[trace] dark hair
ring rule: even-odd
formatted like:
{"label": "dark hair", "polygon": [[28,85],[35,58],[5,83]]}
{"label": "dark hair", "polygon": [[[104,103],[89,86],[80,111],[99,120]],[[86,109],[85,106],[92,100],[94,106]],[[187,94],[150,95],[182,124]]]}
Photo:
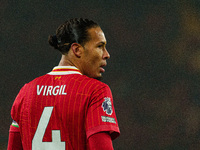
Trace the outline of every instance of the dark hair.
{"label": "dark hair", "polygon": [[48,38],[48,41],[50,45],[56,49],[57,49],[63,54],[67,53],[73,43],[78,43],[84,46],[85,42],[89,41],[90,39],[89,35],[88,34],[88,29],[95,27],[99,27],[99,25],[93,21],[91,20],[79,18],[74,18],[76,19],[70,19],[70,20],[65,22],[58,27],[56,31],[56,35],[52,36],[51,34]]}

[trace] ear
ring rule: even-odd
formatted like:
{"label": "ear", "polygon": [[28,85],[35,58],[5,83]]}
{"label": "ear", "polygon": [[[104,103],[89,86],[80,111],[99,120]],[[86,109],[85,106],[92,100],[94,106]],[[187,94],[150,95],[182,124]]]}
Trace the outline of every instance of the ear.
{"label": "ear", "polygon": [[75,55],[76,56],[79,58],[81,57],[82,51],[82,46],[81,45],[77,43],[73,43],[71,46],[71,48],[73,52]]}

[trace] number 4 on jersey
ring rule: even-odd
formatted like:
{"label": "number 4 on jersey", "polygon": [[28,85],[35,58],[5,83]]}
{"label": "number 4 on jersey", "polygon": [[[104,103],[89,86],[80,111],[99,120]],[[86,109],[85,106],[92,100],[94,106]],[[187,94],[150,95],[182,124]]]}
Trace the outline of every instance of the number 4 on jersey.
{"label": "number 4 on jersey", "polygon": [[61,142],[60,130],[52,130],[52,142],[42,142],[42,140],[43,138],[48,124],[53,110],[53,107],[45,107],[42,114],[36,131],[32,141],[32,150],[54,150],[58,149],[59,150],[65,150],[65,142]]}

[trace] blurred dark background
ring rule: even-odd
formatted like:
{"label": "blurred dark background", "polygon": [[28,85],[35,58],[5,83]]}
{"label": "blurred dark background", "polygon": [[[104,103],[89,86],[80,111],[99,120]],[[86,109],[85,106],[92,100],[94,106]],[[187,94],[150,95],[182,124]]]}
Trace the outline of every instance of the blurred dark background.
{"label": "blurred dark background", "polygon": [[12,120],[10,116],[10,110],[13,102],[20,89],[24,84],[41,75],[45,74],[58,64],[60,58],[60,54],[48,45],[47,38],[49,34],[54,34],[57,27],[66,20],[77,17],[89,18],[98,22],[102,28],[107,38],[107,48],[110,53],[111,57],[106,68],[103,81],[109,85],[113,94],[115,107],[121,132],[121,136],[113,142],[115,150],[200,150],[200,0],[126,0],[103,0],[99,1],[89,0],[84,1],[70,0],[62,0],[58,1],[50,0],[36,0],[32,1],[28,0],[0,0],[0,7],[0,78],[0,150],[6,149],[9,129]]}

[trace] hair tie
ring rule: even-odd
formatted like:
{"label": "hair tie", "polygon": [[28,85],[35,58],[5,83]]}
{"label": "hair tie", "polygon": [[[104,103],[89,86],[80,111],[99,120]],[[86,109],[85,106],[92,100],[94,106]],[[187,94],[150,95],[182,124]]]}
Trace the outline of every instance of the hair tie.
{"label": "hair tie", "polygon": [[55,43],[58,43],[58,40],[56,35],[54,35],[53,34],[52,39]]}

